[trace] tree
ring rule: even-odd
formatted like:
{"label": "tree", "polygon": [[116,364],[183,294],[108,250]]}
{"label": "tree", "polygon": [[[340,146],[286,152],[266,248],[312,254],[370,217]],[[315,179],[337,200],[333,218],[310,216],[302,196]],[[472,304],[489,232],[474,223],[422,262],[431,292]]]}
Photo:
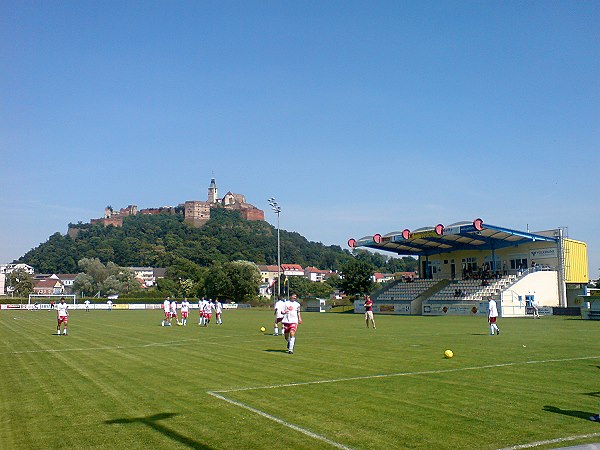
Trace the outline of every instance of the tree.
{"label": "tree", "polygon": [[80,273],[75,277],[73,284],[73,291],[82,294],[82,296],[91,296],[95,294],[94,287],[94,282],[93,278],[89,275],[84,273]]}
{"label": "tree", "polygon": [[8,274],[6,278],[6,284],[9,291],[13,292],[13,295],[20,297],[24,297],[29,295],[33,290],[34,285],[32,276],[25,270],[21,268],[19,268]]}
{"label": "tree", "polygon": [[260,271],[254,263],[246,261],[236,261],[234,262],[225,264],[224,267],[226,273],[231,281],[233,289],[232,296],[234,301],[239,302],[249,301],[257,296],[261,280]]}
{"label": "tree", "polygon": [[105,266],[98,258],[84,258],[79,261],[78,265],[83,272],[78,275],[74,281],[74,287],[75,291],[83,292],[89,295],[99,292],[106,295],[123,294],[130,293],[141,288],[134,277],[134,273],[130,270],[119,266],[113,262],[108,262]]}
{"label": "tree", "polygon": [[119,294],[122,289],[122,284],[115,275],[110,275],[104,280],[100,286],[100,290],[103,294],[110,295]]}
{"label": "tree", "polygon": [[282,285],[285,286],[285,291],[291,293],[296,293],[301,298],[313,297],[324,298],[328,298],[333,293],[334,289],[328,282],[314,282],[300,276],[287,277],[287,282]]}
{"label": "tree", "polygon": [[357,259],[354,259],[342,267],[343,278],[341,284],[342,284],[342,288],[347,295],[360,295],[369,293],[371,291],[373,284],[372,277],[375,269],[371,264]]}
{"label": "tree", "polygon": [[215,265],[209,269],[205,285],[205,289],[206,295],[210,298],[215,298],[221,300],[231,299],[233,296],[233,285],[228,275],[221,265]]}

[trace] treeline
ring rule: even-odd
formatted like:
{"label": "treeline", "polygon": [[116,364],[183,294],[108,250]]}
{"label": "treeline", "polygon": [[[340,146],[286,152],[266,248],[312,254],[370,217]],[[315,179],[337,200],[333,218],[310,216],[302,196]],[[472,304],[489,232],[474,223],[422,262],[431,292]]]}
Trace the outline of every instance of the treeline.
{"label": "treeline", "polygon": [[[192,265],[209,268],[236,261],[250,261],[256,264],[277,265],[277,229],[264,221],[246,221],[237,212],[217,208],[211,211],[211,219],[201,228],[194,228],[183,222],[183,215],[139,215],[124,218],[122,227],[105,227],[100,224],[69,224],[79,230],[77,237],[55,233],[44,243],[26,253],[17,261],[33,266],[38,273],[79,273],[78,262],[85,258],[92,259],[96,258],[104,264],[111,262],[121,267],[146,266],[167,268],[184,264],[189,261]],[[376,253],[360,251],[353,254],[337,245],[328,246],[309,241],[298,233],[281,230],[281,263],[295,263],[304,267],[309,266],[336,271],[355,257],[371,265],[373,270],[390,273],[415,270],[417,263],[412,257],[392,258]]]}

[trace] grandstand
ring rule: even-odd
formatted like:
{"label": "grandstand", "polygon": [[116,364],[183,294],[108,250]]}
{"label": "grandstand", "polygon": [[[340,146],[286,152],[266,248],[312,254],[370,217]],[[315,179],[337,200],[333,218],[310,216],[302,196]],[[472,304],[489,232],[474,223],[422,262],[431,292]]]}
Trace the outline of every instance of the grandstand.
{"label": "grandstand", "polygon": [[[418,257],[420,277],[412,282],[395,281],[374,296],[374,311],[379,313],[398,314],[439,315],[452,314],[461,315],[486,314],[488,299],[495,298],[502,316],[524,316],[530,312],[528,307],[535,298],[541,306],[542,312],[551,313],[553,308],[563,308],[579,305],[581,296],[586,294],[588,280],[587,255],[586,243],[567,238],[565,228],[537,232],[521,231],[484,223],[480,218],[472,222],[458,222],[446,227],[441,224],[431,227],[423,227],[412,232],[407,229],[382,235],[378,234],[348,241],[350,248],[363,247],[393,252],[399,255]],[[356,300],[354,312],[362,312],[362,301]]]}

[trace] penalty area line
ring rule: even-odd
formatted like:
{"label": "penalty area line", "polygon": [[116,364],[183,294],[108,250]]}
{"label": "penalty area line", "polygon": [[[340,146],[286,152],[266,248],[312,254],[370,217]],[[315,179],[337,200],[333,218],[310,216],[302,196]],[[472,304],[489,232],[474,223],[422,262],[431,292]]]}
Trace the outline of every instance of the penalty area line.
{"label": "penalty area line", "polygon": [[339,449],[350,450],[352,449],[328,438],[293,424],[253,407],[241,402],[228,398],[213,391],[207,391],[208,394],[218,399],[234,405],[247,410],[286,427],[299,432],[314,439],[319,440]]}
{"label": "penalty area line", "polygon": [[515,450],[531,448],[538,447],[538,446],[554,444],[581,439],[585,439],[595,437],[600,437],[600,432],[598,433],[594,433],[582,435],[565,437],[548,440],[538,441],[526,444],[522,444],[503,448],[499,450]]}
{"label": "penalty area line", "polygon": [[458,372],[473,370],[480,370],[531,364],[540,364],[558,362],[563,362],[594,359],[600,359],[600,356],[588,356],[586,357],[580,357],[559,359],[537,360],[503,363],[488,365],[463,367],[448,369],[393,373],[387,374],[380,374],[333,379],[317,380],[301,382],[260,386],[216,390],[211,392],[218,393],[224,393],[268,389],[275,389],[279,388],[343,382],[385,378],[438,374]]}

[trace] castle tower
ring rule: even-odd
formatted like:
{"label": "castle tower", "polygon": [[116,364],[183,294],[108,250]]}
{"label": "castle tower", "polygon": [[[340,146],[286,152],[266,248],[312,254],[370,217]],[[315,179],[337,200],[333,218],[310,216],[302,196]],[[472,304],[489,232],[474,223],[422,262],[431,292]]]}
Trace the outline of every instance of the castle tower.
{"label": "castle tower", "polygon": [[208,203],[213,204],[217,203],[218,199],[218,191],[216,183],[215,178],[211,178],[211,182],[209,187],[208,190]]}

